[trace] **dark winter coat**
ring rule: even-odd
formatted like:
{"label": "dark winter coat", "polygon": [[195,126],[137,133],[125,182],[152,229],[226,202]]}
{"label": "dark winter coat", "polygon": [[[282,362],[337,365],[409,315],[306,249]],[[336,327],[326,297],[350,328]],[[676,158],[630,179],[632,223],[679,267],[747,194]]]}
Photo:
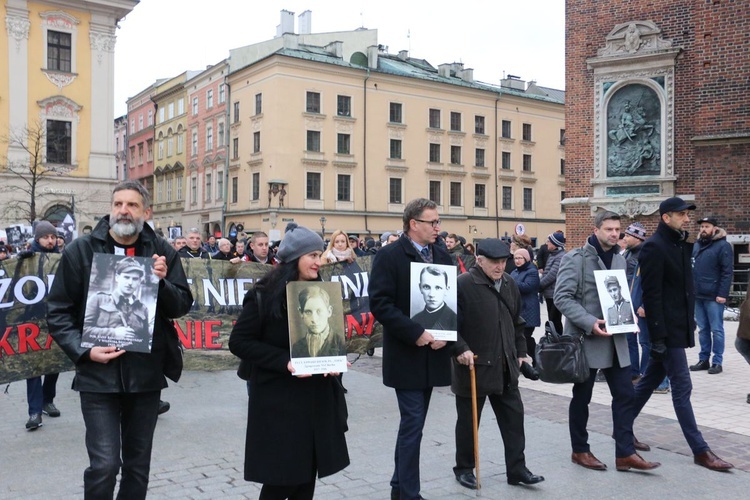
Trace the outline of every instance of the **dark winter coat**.
{"label": "dark winter coat", "polygon": [[158,391],[167,386],[165,375],[175,381],[179,379],[182,369],[182,353],[173,320],[184,315],[189,311],[193,298],[178,254],[165,239],[157,236],[149,225],[145,224],[136,247],[137,256],[150,257],[155,254],[166,257],[167,276],[159,282],[152,347],[151,353],[127,352],[106,364],[91,361],[89,357],[90,349],[81,347],[81,338],[85,315],[91,270],[94,253],[114,253],[107,239],[109,228],[109,216],[105,216],[90,234],[78,238],[65,247],[48,298],[48,323],[51,335],[76,366],[76,374],[73,381],[73,389],[79,391],[105,393]]}
{"label": "dark winter coat", "polygon": [[[538,299],[539,285],[540,281],[537,267],[531,262],[527,262],[526,264],[513,270],[510,275],[515,282],[521,295],[522,303],[521,315],[526,323],[526,327],[536,327],[541,325],[540,310],[540,304]],[[528,353],[532,355],[535,353]]]}
{"label": "dark winter coat", "polygon": [[229,346],[231,352],[252,366],[245,452],[244,478],[248,481],[276,485],[296,485],[312,481],[316,467],[319,477],[329,476],[345,468],[350,462],[345,438],[346,424],[346,403],[341,384],[336,377],[318,375],[302,378],[294,377],[287,368],[290,358],[289,329],[285,306],[283,319],[270,318],[268,314],[267,295],[265,291],[260,293],[265,315],[261,321],[255,292],[246,293],[242,312],[230,335]]}
{"label": "dark winter coat", "polygon": [[694,300],[693,279],[691,261],[692,245],[686,241],[687,233],[675,231],[661,221],[654,235],[644,242],[639,258],[643,302],[651,341],[664,340],[667,346],[673,348],[685,348],[694,346]]}
{"label": "dark winter coat", "polygon": [[557,248],[556,250],[549,252],[546,261],[544,271],[540,280],[540,290],[545,298],[553,298],[560,265],[565,254],[565,250],[562,248]]}
{"label": "dark winter coat", "polygon": [[733,251],[732,246],[726,239],[726,230],[717,227],[714,236],[706,243],[695,241],[692,254],[695,292],[696,299],[713,301],[718,297],[728,298],[733,278]]}
{"label": "dark winter coat", "polygon": [[[475,266],[458,278],[458,296],[459,316],[458,339],[453,348],[453,355],[457,356],[468,350],[472,351],[476,357],[475,361],[477,396],[481,397],[493,394],[502,394],[505,386],[517,388],[519,373],[518,358],[526,357],[526,342],[524,334],[525,323],[520,314],[521,308],[521,297],[516,284],[508,274],[504,274],[500,292],[495,289],[493,280],[488,277],[480,267]],[[454,356],[452,365],[453,373],[451,389],[454,394],[463,397],[471,397],[470,373],[467,367],[458,363]],[[506,380],[506,371],[510,379]]]}
{"label": "dark winter coat", "polygon": [[192,258],[211,259],[211,255],[201,246],[198,250],[192,251],[186,244],[178,252],[180,257],[189,259]]}
{"label": "dark winter coat", "polygon": [[[412,285],[410,281],[411,272],[410,267],[413,262],[422,263],[424,262],[409,238],[404,235],[396,241],[384,247],[375,256],[370,274],[368,292],[370,300],[370,308],[376,320],[383,325],[383,382],[386,386],[399,389],[420,390],[438,386],[447,386],[451,383],[450,360],[450,345],[434,351],[430,346],[417,347],[416,342],[426,329],[410,318],[410,300]],[[451,258],[445,250],[436,245],[431,245],[434,264],[453,265]]]}

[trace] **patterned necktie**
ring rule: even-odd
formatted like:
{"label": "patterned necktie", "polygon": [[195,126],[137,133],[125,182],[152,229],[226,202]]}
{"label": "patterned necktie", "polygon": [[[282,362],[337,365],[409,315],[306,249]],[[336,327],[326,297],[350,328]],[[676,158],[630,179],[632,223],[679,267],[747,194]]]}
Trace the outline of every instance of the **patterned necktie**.
{"label": "patterned necktie", "polygon": [[428,263],[432,263],[431,253],[430,252],[429,248],[426,246],[420,250],[420,254],[421,254],[424,261]]}

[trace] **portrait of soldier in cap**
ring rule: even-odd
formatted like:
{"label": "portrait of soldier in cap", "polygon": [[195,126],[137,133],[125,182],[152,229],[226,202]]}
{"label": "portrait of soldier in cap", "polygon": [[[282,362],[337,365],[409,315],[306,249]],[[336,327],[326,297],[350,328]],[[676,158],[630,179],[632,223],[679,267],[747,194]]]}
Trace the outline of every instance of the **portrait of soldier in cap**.
{"label": "portrait of soldier in cap", "polygon": [[[146,272],[146,266],[150,267],[149,259],[145,258],[117,256],[105,254],[94,254],[94,268],[101,272],[92,272],[81,343],[82,347],[112,346],[135,352],[150,352],[155,310],[155,300],[149,300],[144,297],[155,298],[157,292],[143,293],[142,288],[151,284],[145,279],[151,274]],[[114,276],[105,271],[114,269]]]}
{"label": "portrait of soldier in cap", "polygon": [[619,333],[637,331],[634,312],[627,287],[623,288],[622,283],[627,283],[624,270],[595,271],[597,283],[597,289],[602,307],[602,311],[606,311],[606,325],[608,333]]}

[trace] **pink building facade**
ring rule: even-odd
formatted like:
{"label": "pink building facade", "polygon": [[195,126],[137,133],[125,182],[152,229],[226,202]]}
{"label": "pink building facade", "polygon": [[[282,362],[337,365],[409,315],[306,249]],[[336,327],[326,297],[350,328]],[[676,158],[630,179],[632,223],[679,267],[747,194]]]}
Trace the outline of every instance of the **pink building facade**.
{"label": "pink building facade", "polygon": [[128,99],[127,104],[128,113],[127,118],[129,135],[127,137],[127,178],[140,181],[149,191],[153,200],[154,190],[153,174],[154,170],[154,133],[155,105],[151,99],[157,87],[163,80],[159,80],[136,95]]}

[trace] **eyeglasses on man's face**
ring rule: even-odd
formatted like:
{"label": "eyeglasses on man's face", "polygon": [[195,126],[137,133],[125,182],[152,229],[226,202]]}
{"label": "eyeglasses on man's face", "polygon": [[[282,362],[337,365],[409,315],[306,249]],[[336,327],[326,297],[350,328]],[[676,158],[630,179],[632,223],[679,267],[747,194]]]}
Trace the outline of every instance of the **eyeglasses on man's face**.
{"label": "eyeglasses on man's face", "polygon": [[435,228],[441,225],[441,220],[439,219],[434,220],[430,221],[418,219],[413,219],[418,222],[430,224],[433,228]]}

